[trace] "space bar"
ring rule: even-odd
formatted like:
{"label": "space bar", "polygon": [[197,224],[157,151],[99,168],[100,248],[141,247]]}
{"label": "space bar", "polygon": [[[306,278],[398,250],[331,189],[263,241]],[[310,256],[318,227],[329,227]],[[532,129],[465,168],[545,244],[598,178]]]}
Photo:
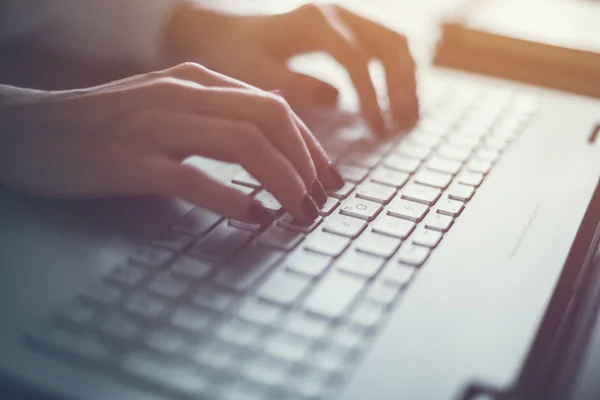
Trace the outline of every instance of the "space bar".
{"label": "space bar", "polygon": [[333,271],[323,279],[305,301],[304,308],[309,312],[314,313],[329,318],[339,318],[350,305],[364,286],[364,282],[361,280],[337,271]]}

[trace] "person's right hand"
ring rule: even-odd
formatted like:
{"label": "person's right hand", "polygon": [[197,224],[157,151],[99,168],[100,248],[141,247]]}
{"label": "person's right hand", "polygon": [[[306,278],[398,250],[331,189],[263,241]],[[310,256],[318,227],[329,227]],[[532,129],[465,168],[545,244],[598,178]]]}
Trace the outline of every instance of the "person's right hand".
{"label": "person's right hand", "polygon": [[154,194],[175,195],[229,218],[242,221],[266,223],[273,217],[259,202],[181,162],[190,156],[197,155],[240,164],[269,190],[296,219],[312,220],[318,216],[317,208],[327,200],[323,188],[334,189],[343,185],[343,181],[312,134],[282,98],[211,71],[196,64],[188,63],[166,70],[138,76],[92,88],[60,92],[37,92],[14,101],[0,101],[0,182],[23,192],[49,198],[81,198]]}

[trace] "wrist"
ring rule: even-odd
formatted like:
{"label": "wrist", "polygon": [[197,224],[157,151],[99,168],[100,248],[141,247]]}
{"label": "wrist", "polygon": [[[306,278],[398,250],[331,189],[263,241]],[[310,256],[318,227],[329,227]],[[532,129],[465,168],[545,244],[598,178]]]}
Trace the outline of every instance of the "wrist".
{"label": "wrist", "polygon": [[171,18],[165,31],[164,44],[164,53],[168,64],[171,65],[193,60],[200,60],[203,54],[208,53],[220,35],[232,20],[233,16],[216,10],[207,8],[192,2],[184,2],[178,6]]}

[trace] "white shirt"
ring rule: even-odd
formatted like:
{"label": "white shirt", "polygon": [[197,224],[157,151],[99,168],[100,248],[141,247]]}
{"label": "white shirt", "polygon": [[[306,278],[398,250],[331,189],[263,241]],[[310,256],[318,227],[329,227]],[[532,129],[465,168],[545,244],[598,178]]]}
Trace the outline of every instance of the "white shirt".
{"label": "white shirt", "polygon": [[150,67],[159,67],[163,66],[162,49],[162,34],[176,5],[184,0],[0,0],[0,43],[23,36],[35,33],[36,42],[45,47],[55,49],[63,53],[93,61],[134,62]]}

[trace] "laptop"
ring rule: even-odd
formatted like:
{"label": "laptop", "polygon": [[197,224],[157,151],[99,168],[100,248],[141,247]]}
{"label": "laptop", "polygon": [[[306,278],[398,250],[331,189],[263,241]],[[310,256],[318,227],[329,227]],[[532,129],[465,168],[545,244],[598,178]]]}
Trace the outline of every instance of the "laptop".
{"label": "laptop", "polygon": [[[194,160],[197,165],[281,214],[270,227],[229,221],[176,199],[154,198],[48,202],[0,189],[0,394],[3,399],[141,400],[336,399],[349,400],[594,399],[600,397],[596,376],[600,341],[597,333],[598,275],[600,144],[597,139],[600,100],[457,71],[424,66],[418,76],[423,116],[415,130],[385,141],[373,141],[349,97],[339,112],[312,110],[303,115],[338,165],[347,183],[329,196],[318,220],[308,225],[293,220],[260,184],[237,166]],[[304,59],[313,70],[339,78],[339,71],[317,59]]]}

